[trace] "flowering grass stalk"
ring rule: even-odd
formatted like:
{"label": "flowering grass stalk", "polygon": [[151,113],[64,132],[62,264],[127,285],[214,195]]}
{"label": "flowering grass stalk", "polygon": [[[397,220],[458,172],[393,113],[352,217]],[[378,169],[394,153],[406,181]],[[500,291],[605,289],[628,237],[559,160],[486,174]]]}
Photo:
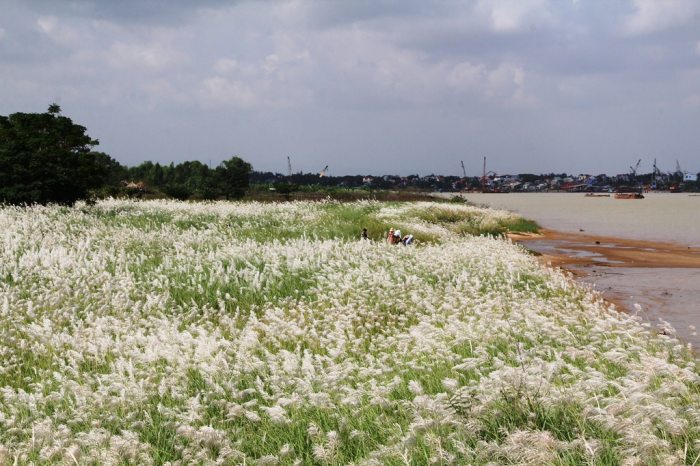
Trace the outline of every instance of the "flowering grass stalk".
{"label": "flowering grass stalk", "polygon": [[[700,450],[700,381],[696,360],[684,344],[615,309],[558,271],[542,267],[518,247],[498,236],[471,236],[525,224],[512,214],[452,204],[410,203],[405,204],[310,202],[280,204],[143,202],[108,200],[89,207],[2,207],[0,215],[0,464],[684,464],[697,463]],[[381,239],[391,225],[419,238],[417,247],[389,246]],[[358,241],[360,228],[367,227],[374,241]]]}

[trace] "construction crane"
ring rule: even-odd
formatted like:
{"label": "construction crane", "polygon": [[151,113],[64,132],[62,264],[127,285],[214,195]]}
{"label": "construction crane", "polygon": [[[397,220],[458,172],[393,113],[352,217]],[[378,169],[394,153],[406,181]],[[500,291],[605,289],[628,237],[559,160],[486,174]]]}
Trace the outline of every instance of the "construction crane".
{"label": "construction crane", "polygon": [[289,156],[287,156],[287,176],[290,177],[291,177],[292,174],[292,170],[291,161]]}
{"label": "construction crane", "polygon": [[486,189],[487,183],[486,162],[486,158],[484,155],[483,162],[483,172],[481,180],[482,190],[482,191]]}
{"label": "construction crane", "polygon": [[319,177],[325,177],[327,175],[328,165],[326,165],[319,173]]}
{"label": "construction crane", "polygon": [[635,178],[641,162],[641,159],[639,159],[635,165],[634,167],[630,166],[630,174],[633,179]]}
{"label": "construction crane", "polygon": [[461,166],[463,173],[463,177],[466,178],[467,178],[467,176],[465,166],[463,161],[461,161]]}
{"label": "construction crane", "polygon": [[481,178],[481,182],[482,192],[493,192],[489,186],[489,182],[488,177],[490,175],[497,176],[496,172],[492,171],[486,171],[486,157],[484,157],[483,160],[483,173]]}

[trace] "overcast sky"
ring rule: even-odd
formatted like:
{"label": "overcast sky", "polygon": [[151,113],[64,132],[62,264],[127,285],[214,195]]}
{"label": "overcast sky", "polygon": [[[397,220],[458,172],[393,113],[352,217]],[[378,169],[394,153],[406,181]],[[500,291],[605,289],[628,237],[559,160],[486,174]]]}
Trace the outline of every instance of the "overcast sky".
{"label": "overcast sky", "polygon": [[236,154],[249,161],[256,170],[286,173],[289,155],[294,171],[315,172],[329,164],[329,174],[461,174],[462,159],[469,175],[480,175],[484,155],[489,169],[501,173],[624,173],[641,158],[641,172],[650,172],[655,157],[661,170],[674,170],[677,159],[684,170],[700,172],[700,0],[345,0],[341,1],[107,0],[0,0],[0,114],[44,111],[54,101],[61,105],[64,115],[87,127],[91,137],[101,140],[98,149],[129,166],[148,160],[164,163],[197,160],[214,165]]}

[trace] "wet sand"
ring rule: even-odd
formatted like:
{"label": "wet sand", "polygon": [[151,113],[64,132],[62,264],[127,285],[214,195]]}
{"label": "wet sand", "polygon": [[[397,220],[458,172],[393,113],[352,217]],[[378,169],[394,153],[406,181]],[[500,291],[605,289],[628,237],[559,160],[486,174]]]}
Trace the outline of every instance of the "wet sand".
{"label": "wet sand", "polygon": [[540,259],[543,263],[568,270],[581,282],[589,283],[620,310],[638,315],[663,329],[662,319],[672,325],[681,339],[692,344],[695,349],[700,348],[700,339],[694,327],[700,328],[700,248],[678,244],[596,236],[583,233],[566,233],[546,230],[540,235],[511,235],[512,239],[528,249],[541,254]]}

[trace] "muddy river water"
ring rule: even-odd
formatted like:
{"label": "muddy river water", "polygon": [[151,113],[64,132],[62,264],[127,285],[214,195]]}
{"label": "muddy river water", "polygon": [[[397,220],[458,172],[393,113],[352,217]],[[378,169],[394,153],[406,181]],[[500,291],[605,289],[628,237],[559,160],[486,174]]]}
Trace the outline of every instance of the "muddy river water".
{"label": "muddy river water", "polygon": [[527,248],[541,253],[546,261],[569,270],[581,281],[589,284],[625,311],[636,314],[661,327],[671,323],[681,339],[692,344],[697,353],[700,349],[700,225],[700,195],[653,193],[640,200],[622,200],[612,197],[587,197],[583,194],[553,193],[523,193],[519,194],[463,194],[466,199],[477,204],[513,211],[536,221],[545,228],[545,235],[534,238],[515,238]]}

